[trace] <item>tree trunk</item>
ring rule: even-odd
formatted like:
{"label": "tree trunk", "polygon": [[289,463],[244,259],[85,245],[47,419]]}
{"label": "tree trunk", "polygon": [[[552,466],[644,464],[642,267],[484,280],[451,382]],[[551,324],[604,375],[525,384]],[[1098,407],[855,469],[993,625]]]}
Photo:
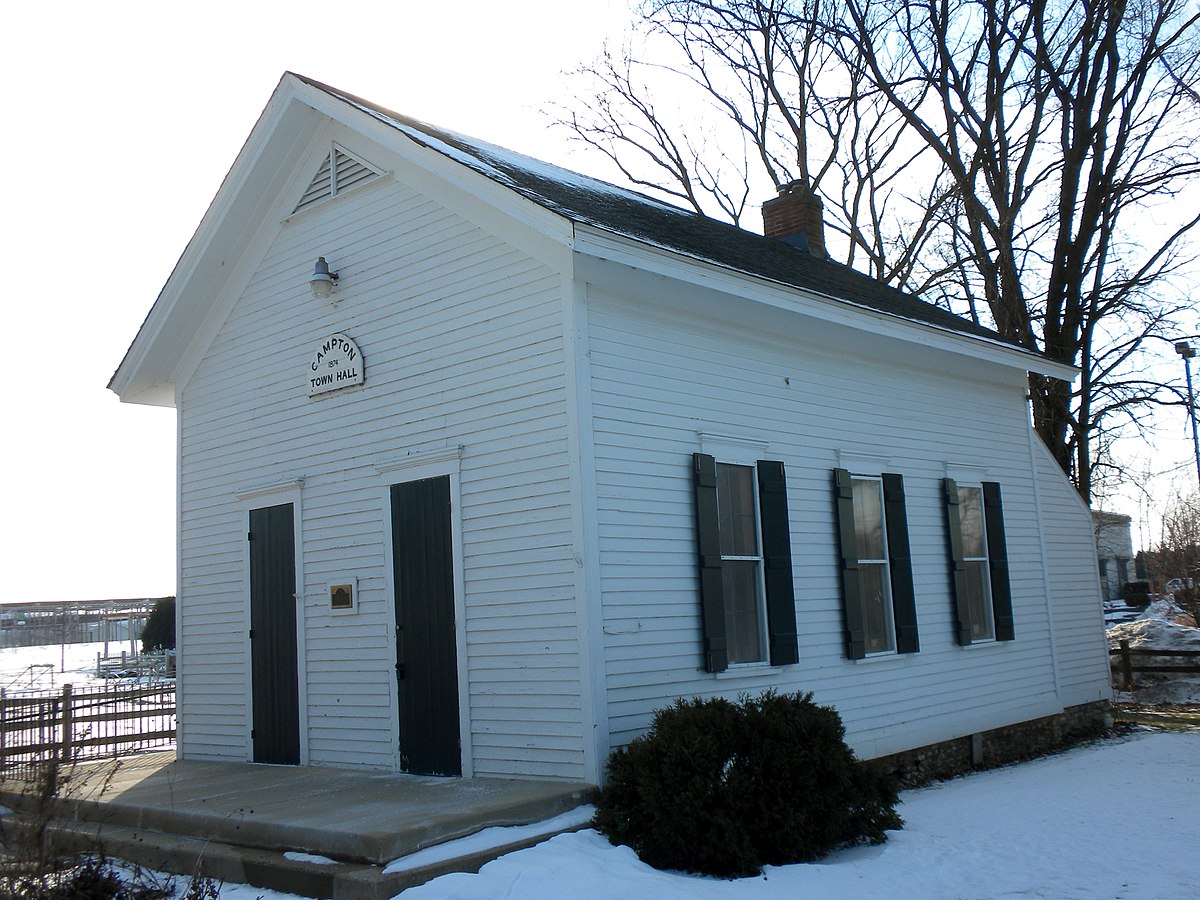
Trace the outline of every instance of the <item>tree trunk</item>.
{"label": "tree trunk", "polygon": [[[1072,418],[1070,385],[1061,380],[1038,375],[1030,375],[1030,386],[1035,430],[1047,447],[1058,464],[1069,477],[1074,476],[1074,456],[1072,443],[1070,439]],[[1085,502],[1090,502],[1090,485],[1087,493],[1079,491]]]}

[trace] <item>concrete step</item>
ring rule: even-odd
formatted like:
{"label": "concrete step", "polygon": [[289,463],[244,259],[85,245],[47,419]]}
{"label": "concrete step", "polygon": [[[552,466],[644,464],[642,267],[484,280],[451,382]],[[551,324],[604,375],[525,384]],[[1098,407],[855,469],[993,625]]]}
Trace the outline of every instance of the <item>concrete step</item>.
{"label": "concrete step", "polygon": [[[80,849],[101,849],[110,856],[162,871],[190,875],[198,871],[216,879],[334,900],[382,900],[446,872],[474,871],[491,859],[585,824],[579,815],[565,822],[556,818],[591,801],[595,788],[581,783],[532,779],[436,778],[373,771],[175,760],[173,754],[151,755],[65,767],[55,810],[59,837]],[[17,827],[38,812],[29,786],[7,778],[0,782],[0,803],[17,812],[4,818],[4,828]],[[496,839],[485,845],[475,838],[460,845],[455,842],[488,829],[521,826],[523,830],[488,833]],[[413,866],[384,875],[389,864],[411,856]],[[547,822],[553,824],[531,829],[525,826]]]}
{"label": "concrete step", "polygon": [[[502,855],[534,845],[556,834],[586,826],[577,825],[454,855],[387,874],[384,865],[298,858],[280,851],[228,844],[211,840],[98,823],[58,821],[52,829],[53,838],[61,847],[86,852],[103,852],[106,856],[161,872],[212,879],[220,883],[242,884],[325,900],[389,900],[409,888],[453,872],[476,872],[486,863]],[[5,816],[4,827],[8,835],[25,824],[24,816]]]}

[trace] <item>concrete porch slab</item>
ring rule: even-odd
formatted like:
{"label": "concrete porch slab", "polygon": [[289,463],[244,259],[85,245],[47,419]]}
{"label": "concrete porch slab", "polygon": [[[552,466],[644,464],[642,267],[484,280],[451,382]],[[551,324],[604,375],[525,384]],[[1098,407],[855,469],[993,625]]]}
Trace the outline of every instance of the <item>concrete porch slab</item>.
{"label": "concrete porch slab", "polygon": [[[339,769],[175,760],[173,753],[148,755],[74,766],[61,793],[64,833],[80,844],[98,838],[112,855],[186,874],[195,873],[198,862],[213,876],[296,893],[352,899],[390,897],[404,888],[449,871],[475,871],[488,860],[532,840],[392,876],[381,875],[385,864],[420,850],[475,833],[491,826],[523,825],[547,820],[590,801],[594,788],[575,782],[482,778],[450,779]],[[19,812],[26,803],[15,783],[0,783],[0,801]],[[299,853],[328,858],[330,863],[307,862]]]}

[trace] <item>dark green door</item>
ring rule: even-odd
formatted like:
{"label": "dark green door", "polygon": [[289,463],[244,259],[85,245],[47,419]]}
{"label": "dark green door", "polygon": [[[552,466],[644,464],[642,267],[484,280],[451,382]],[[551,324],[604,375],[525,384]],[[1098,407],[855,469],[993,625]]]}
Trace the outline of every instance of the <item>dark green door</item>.
{"label": "dark green door", "polygon": [[261,763],[299,765],[299,716],[296,631],[295,558],[292,504],[250,510],[248,539],[250,543],[250,619],[253,761]]}
{"label": "dark green door", "polygon": [[462,773],[460,743],[450,497],[450,478],[444,476],[395,485],[391,489],[392,532],[395,596],[401,769],[411,773],[458,776]]}

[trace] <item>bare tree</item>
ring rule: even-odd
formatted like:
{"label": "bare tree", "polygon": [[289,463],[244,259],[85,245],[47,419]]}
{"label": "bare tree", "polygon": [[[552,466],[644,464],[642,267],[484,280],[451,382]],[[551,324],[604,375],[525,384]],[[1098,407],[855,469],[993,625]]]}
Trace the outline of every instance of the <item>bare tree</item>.
{"label": "bare tree", "polygon": [[[1087,500],[1095,477],[1093,443],[1120,422],[1137,424],[1149,405],[1173,400],[1145,370],[1147,341],[1170,334],[1184,305],[1173,282],[1192,261],[1185,242],[1200,216],[1177,201],[1200,168],[1200,17],[1185,0],[846,0],[650,0],[644,9],[639,52],[607,57],[584,72],[593,92],[566,121],[580,139],[605,153],[634,183],[670,195],[701,212],[740,222],[756,184],[803,180],[822,196],[841,261],[994,327],[1005,337],[1082,369],[1078,386],[1034,375],[1030,385],[1035,427]],[[699,128],[686,89],[714,114]],[[670,83],[670,116],[652,99]]]}
{"label": "bare tree", "polygon": [[1200,580],[1200,494],[1175,493],[1168,504],[1162,518],[1162,539],[1158,546],[1145,554],[1148,573],[1156,587],[1164,587],[1176,578],[1183,580],[1183,587],[1174,590],[1176,600],[1195,614],[1200,624],[1200,595],[1196,587]]}
{"label": "bare tree", "polygon": [[901,141],[905,123],[878,90],[864,90],[861,67],[840,44],[850,39],[827,28],[824,19],[834,0],[653,0],[645,7],[639,44],[609,53],[575,73],[588,91],[560,110],[559,120],[581,141],[606,156],[630,183],[667,197],[699,212],[741,224],[752,198],[799,180],[825,195],[830,230],[842,236],[842,259],[887,281],[910,282],[929,228],[901,227],[904,214],[924,219],[936,215],[936,204],[923,194],[906,203],[900,188],[905,172],[929,152],[914,141]]}
{"label": "bare tree", "polygon": [[1169,577],[1185,577],[1200,578],[1200,494],[1192,494],[1175,493],[1163,515],[1163,534],[1159,549],[1170,556],[1163,563],[1163,574]]}

